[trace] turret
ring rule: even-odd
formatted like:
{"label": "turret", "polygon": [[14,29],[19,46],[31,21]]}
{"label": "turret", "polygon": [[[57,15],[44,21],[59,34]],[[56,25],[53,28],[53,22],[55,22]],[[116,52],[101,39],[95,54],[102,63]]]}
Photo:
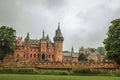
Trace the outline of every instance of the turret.
{"label": "turret", "polygon": [[62,35],[60,27],[60,23],[58,23],[58,28],[55,33],[54,41],[55,51],[55,62],[62,62],[62,55],[63,45],[63,41],[64,39]]}
{"label": "turret", "polygon": [[30,39],[29,34],[28,32],[27,35],[25,39],[24,38],[25,46],[29,43]]}
{"label": "turret", "polygon": [[43,32],[42,39],[45,39],[45,33],[43,29]]}
{"label": "turret", "polygon": [[73,57],[74,53],[74,49],[72,45],[71,52],[71,57]]}
{"label": "turret", "polygon": [[84,52],[84,47],[82,46],[79,50],[79,54],[85,53]]}
{"label": "turret", "polygon": [[22,42],[22,37],[18,37],[16,41],[16,46],[20,46],[19,47],[23,45]]}
{"label": "turret", "polygon": [[44,30],[43,29],[42,39],[40,39],[40,47],[41,59],[42,61],[46,61],[47,60],[46,56],[47,57],[46,53],[47,55],[47,39],[46,39]]}

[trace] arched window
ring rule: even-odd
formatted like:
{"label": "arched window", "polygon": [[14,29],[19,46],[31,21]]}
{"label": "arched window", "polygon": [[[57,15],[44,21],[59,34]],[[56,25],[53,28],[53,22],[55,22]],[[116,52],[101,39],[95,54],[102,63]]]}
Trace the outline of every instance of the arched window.
{"label": "arched window", "polygon": [[36,56],[36,54],[34,54],[34,59]]}
{"label": "arched window", "polygon": [[17,57],[19,57],[19,54],[17,54]]}
{"label": "arched window", "polygon": [[24,57],[25,59],[25,55],[24,53]]}
{"label": "arched window", "polygon": [[42,54],[42,60],[45,60],[45,54]]}

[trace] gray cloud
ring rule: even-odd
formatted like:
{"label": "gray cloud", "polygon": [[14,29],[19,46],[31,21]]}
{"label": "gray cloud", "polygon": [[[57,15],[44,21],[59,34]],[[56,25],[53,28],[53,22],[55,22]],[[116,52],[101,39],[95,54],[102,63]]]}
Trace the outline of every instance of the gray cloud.
{"label": "gray cloud", "polygon": [[53,39],[57,25],[58,22],[61,22],[61,27],[63,35],[65,39],[64,44],[64,50],[70,50],[73,45],[76,51],[78,50],[80,46],[90,47],[94,47],[103,46],[102,42],[106,36],[107,35],[105,35],[107,31],[111,21],[115,19],[120,17],[120,4],[119,6],[120,0],[102,0],[104,1],[97,0],[90,0],[92,1],[84,0],[0,0],[0,25],[4,25],[11,26],[17,30],[17,35],[25,37],[27,32],[30,32],[31,38],[35,38],[40,39],[42,35],[42,31],[44,28],[46,35],[49,34],[52,41]]}

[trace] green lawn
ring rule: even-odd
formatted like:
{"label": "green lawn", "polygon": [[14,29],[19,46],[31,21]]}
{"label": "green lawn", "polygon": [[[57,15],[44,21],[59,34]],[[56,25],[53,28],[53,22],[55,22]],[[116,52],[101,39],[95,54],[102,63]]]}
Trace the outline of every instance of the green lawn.
{"label": "green lawn", "polygon": [[68,75],[70,76],[55,75],[35,75],[21,74],[0,74],[0,80],[120,80],[120,77],[116,77],[106,76],[72,76]]}

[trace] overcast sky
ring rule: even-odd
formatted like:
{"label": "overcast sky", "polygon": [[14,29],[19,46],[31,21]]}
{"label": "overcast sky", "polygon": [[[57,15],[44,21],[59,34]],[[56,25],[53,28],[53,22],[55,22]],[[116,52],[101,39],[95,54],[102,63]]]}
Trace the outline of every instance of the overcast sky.
{"label": "overcast sky", "polygon": [[58,22],[60,22],[61,30],[64,37],[64,41],[63,45],[64,45],[63,49],[66,50],[71,50],[72,45],[74,47],[75,51],[78,51],[81,46],[88,47],[92,47],[97,48],[95,47],[103,46],[102,41],[106,38],[106,34],[111,21],[115,19],[120,17],[120,0],[0,0],[0,26],[4,25],[12,27],[17,30],[17,36],[22,36],[23,38],[24,39],[28,31],[30,34],[30,38],[35,39],[39,39],[42,37],[42,33],[43,29],[45,30],[45,34],[50,36],[50,38],[53,42],[53,38],[55,34],[55,30],[56,30],[58,26]]}

